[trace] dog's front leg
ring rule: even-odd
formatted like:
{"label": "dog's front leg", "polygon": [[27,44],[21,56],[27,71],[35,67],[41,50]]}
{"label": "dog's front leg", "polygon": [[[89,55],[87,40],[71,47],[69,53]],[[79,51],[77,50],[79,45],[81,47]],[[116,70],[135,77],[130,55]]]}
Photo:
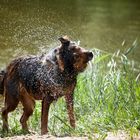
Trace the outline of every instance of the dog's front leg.
{"label": "dog's front leg", "polygon": [[41,133],[42,135],[47,134],[48,130],[48,117],[49,109],[50,105],[52,102],[53,101],[51,97],[47,96],[49,97],[44,97],[42,101],[42,108],[41,121]]}
{"label": "dog's front leg", "polygon": [[66,103],[69,117],[70,124],[74,129],[75,127],[75,120],[74,113],[74,109],[73,105],[74,107],[73,100],[73,94],[67,94],[66,96],[65,94]]}

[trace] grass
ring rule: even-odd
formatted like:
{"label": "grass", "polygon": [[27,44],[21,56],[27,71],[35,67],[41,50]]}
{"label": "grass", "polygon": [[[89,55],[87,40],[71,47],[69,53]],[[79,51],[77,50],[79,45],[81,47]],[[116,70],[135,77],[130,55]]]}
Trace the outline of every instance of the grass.
{"label": "grass", "polygon": [[[107,136],[107,132],[112,131],[123,130],[129,132],[132,136],[135,132],[136,134],[140,128],[140,78],[137,70],[136,72],[133,64],[127,59],[126,55],[120,53],[119,51],[112,55],[110,54],[102,53],[98,50],[94,50],[94,61],[87,70],[79,75],[76,89],[75,90],[75,96],[74,101],[76,121],[77,128],[74,131],[70,126],[67,117],[67,112],[65,103],[64,98],[59,99],[58,102],[52,104],[51,107],[49,117],[49,130],[52,135],[63,136],[69,135],[84,136],[88,136],[89,138],[93,138],[95,133],[99,133],[99,139],[103,139]],[[6,134],[2,133],[1,127],[0,129],[1,133],[0,134],[1,137],[8,136],[23,134],[19,121],[22,112],[19,107],[15,112],[11,113],[9,118],[10,132]],[[32,117],[30,118],[29,123],[30,129],[39,133],[40,133],[41,103],[37,101],[36,108]]]}

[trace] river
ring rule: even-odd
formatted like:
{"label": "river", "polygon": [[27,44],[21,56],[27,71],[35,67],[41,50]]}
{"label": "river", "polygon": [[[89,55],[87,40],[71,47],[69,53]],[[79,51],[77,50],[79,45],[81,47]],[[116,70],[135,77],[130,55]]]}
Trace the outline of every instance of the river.
{"label": "river", "polygon": [[97,48],[106,52],[113,53],[119,49],[124,52],[131,47],[134,42],[138,45],[128,56],[129,59],[139,62],[140,60],[140,1],[138,0],[86,0],[33,0],[0,0],[0,67],[4,68],[10,60],[17,56],[29,54],[36,54],[39,52],[43,52],[52,47],[58,44],[57,38],[63,35],[68,35],[74,40],[81,40],[81,46],[89,48]]}

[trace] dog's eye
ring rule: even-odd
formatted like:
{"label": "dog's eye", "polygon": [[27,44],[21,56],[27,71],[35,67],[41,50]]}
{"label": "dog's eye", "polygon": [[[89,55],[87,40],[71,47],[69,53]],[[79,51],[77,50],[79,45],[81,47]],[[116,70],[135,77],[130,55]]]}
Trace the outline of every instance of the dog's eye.
{"label": "dog's eye", "polygon": [[80,58],[80,55],[75,53],[74,54],[74,58],[76,59]]}

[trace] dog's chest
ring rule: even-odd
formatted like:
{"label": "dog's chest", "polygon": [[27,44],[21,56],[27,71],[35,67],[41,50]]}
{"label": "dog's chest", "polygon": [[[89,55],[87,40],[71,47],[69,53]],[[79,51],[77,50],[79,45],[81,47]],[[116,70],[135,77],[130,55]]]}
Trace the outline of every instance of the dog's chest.
{"label": "dog's chest", "polygon": [[69,76],[65,76],[60,73],[58,73],[57,69],[50,68],[49,67],[47,72],[44,71],[43,74],[41,74],[43,72],[39,72],[39,71],[36,73],[40,74],[39,78],[38,80],[41,81],[40,84],[40,89],[42,93],[47,94],[51,94],[51,96],[52,96],[57,99],[57,98],[62,96],[66,94],[68,94],[73,91],[73,85],[75,85],[75,81],[73,80],[72,82],[72,78]]}

